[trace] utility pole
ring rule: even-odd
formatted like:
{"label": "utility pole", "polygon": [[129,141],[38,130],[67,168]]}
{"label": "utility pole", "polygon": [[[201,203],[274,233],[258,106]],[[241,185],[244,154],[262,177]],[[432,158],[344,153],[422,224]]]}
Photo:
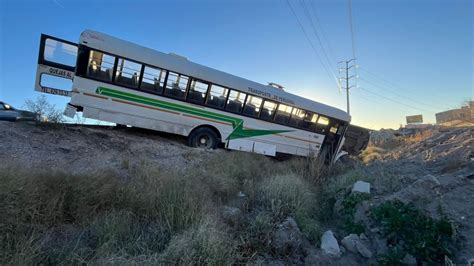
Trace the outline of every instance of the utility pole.
{"label": "utility pole", "polygon": [[347,112],[350,116],[350,107],[349,94],[349,90],[355,86],[350,86],[350,79],[351,79],[357,76],[355,75],[353,75],[349,76],[350,72],[350,69],[356,66],[353,62],[355,62],[356,58],[353,58],[348,60],[337,62],[340,64],[344,64],[344,66],[338,69],[341,73],[341,70],[345,71],[345,75],[344,77],[340,77],[339,81],[345,80],[345,86],[347,102]]}

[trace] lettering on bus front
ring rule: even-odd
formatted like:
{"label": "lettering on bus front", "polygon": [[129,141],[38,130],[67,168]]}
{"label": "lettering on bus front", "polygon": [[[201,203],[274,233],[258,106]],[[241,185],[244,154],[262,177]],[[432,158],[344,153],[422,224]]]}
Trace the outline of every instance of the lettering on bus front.
{"label": "lettering on bus front", "polygon": [[277,95],[273,95],[273,94],[249,87],[248,86],[248,91],[252,93],[256,94],[260,96],[267,97],[267,98],[282,102],[288,103],[294,105],[295,105],[294,101]]}
{"label": "lettering on bus front", "polygon": [[49,71],[48,69],[49,74],[66,78],[71,79],[73,78],[73,74],[72,72],[60,69],[51,67],[49,67]]}
{"label": "lettering on bus front", "polygon": [[51,94],[63,96],[67,96],[71,97],[72,93],[71,91],[62,90],[60,89],[56,89],[48,87],[41,87],[41,92]]}

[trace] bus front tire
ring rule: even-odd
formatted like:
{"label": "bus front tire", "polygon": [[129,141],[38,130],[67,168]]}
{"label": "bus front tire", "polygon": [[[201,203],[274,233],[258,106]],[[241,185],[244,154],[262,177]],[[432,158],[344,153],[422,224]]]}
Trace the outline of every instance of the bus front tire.
{"label": "bus front tire", "polygon": [[210,149],[214,149],[217,147],[218,141],[218,136],[212,129],[204,127],[203,128],[199,128],[193,131],[188,137],[188,145],[192,147],[199,148]]}

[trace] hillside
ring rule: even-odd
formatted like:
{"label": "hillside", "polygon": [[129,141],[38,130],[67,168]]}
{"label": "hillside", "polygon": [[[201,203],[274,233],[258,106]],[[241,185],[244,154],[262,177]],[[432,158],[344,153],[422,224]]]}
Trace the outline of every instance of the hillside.
{"label": "hillside", "polygon": [[[474,141],[472,128],[433,128],[405,136],[395,137],[397,131],[373,132],[371,145],[360,157],[347,159],[329,169],[316,159],[294,158],[282,162],[268,157],[219,149],[210,151],[188,148],[181,137],[132,128],[94,127],[0,122],[0,264],[152,264],[175,263],[179,264],[338,265],[387,265],[427,263],[442,264],[445,260],[463,264],[474,256]],[[355,181],[369,182],[371,191],[353,191]]]}

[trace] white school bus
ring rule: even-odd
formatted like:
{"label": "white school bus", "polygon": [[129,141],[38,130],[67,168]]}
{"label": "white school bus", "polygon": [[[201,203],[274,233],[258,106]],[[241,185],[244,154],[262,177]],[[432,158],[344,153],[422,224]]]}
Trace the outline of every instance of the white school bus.
{"label": "white school bus", "polygon": [[[159,52],[96,31],[86,30],[80,36],[78,44],[51,36],[41,35],[35,90],[42,92],[62,95],[71,98],[65,110],[65,116],[73,117],[76,112],[82,112],[84,117],[120,124],[183,135],[187,137],[189,146],[213,149],[220,145],[226,148],[274,156],[280,153],[303,156],[320,156],[322,153],[329,162],[334,161],[343,144],[345,134],[350,122],[350,116],[342,110],[286,92],[281,86],[271,83],[264,85],[192,62],[181,56]],[[52,78],[60,80],[72,80],[71,88],[55,88],[45,83]]]}

